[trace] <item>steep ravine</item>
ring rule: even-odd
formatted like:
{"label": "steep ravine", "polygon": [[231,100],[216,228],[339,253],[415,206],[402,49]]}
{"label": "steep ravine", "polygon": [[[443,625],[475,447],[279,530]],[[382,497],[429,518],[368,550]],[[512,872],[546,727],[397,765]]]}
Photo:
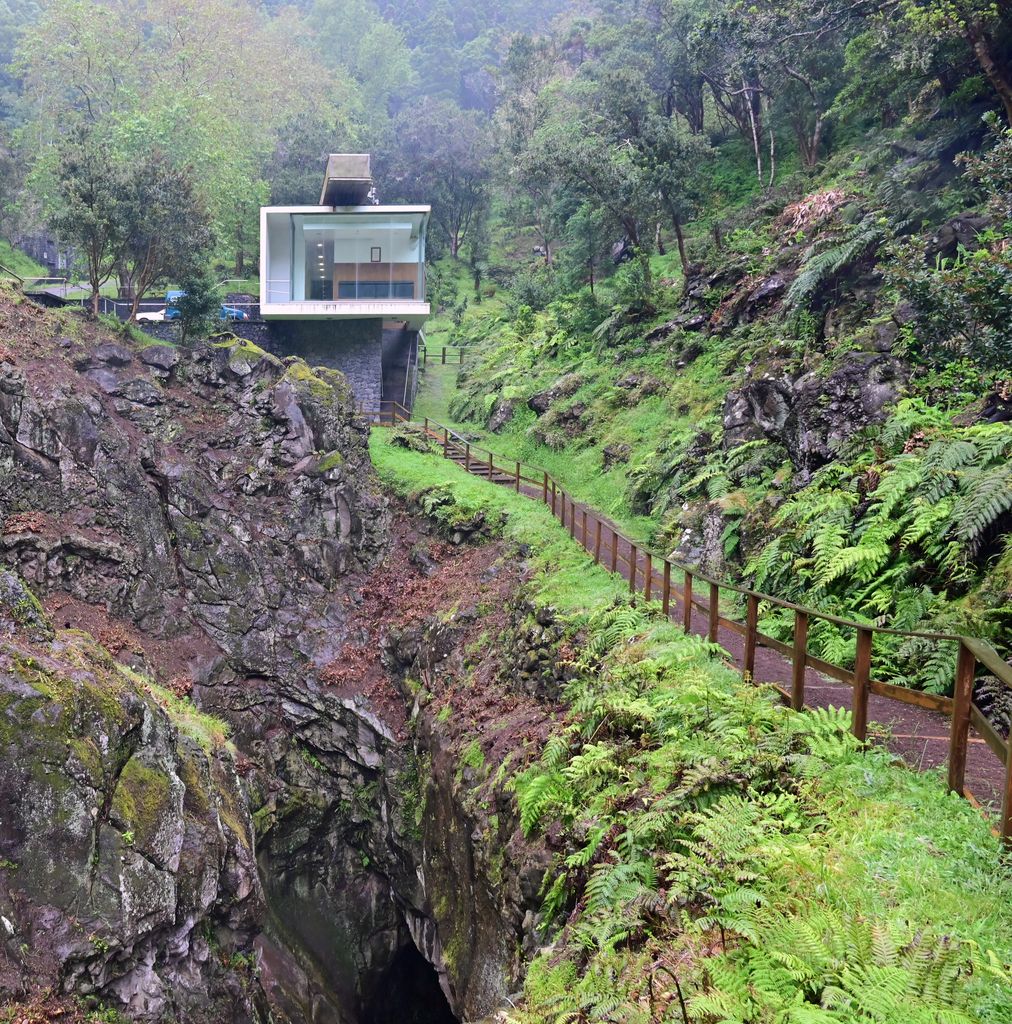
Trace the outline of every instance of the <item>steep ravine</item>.
{"label": "steep ravine", "polygon": [[509,797],[491,767],[543,733],[554,709],[544,694],[514,692],[507,653],[487,643],[489,608],[507,635],[523,568],[499,566],[497,548],[446,545],[378,491],[343,377],[224,340],[188,350],[134,344],[3,294],[0,298],[0,562],[7,574],[0,612],[0,777],[6,810],[0,823],[0,911],[7,967],[0,972],[0,998],[40,1009],[56,999],[69,1021],[85,1006],[107,1006],[137,1021],[279,1021],[352,1024],[478,1020],[496,1011],[519,986],[524,958],[533,951],[545,855],[521,842]]}

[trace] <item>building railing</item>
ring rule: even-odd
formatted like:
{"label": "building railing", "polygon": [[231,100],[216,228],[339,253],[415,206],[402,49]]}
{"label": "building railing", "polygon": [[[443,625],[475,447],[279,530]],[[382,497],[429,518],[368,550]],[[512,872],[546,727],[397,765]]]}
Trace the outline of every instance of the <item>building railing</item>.
{"label": "building railing", "polygon": [[398,401],[381,401],[378,405],[363,403],[358,403],[356,407],[356,415],[370,425],[387,426],[394,426],[411,422],[411,411]]}

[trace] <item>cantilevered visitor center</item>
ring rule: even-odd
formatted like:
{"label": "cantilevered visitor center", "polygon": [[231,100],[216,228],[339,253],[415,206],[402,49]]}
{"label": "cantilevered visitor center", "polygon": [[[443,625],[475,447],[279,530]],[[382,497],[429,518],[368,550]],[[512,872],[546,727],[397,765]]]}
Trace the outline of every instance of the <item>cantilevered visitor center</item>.
{"label": "cantilevered visitor center", "polygon": [[374,205],[370,158],[368,154],[336,154],[329,157],[319,205],[261,208],[260,311],[265,321],[291,320],[378,321],[418,331],[430,313],[425,290],[425,248],[430,206]]}

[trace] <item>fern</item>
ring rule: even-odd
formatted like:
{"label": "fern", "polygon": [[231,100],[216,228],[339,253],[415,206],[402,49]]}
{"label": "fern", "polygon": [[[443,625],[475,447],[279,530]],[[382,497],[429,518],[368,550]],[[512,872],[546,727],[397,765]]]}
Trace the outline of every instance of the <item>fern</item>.
{"label": "fern", "polygon": [[805,263],[787,293],[786,306],[790,309],[798,309],[808,306],[818,293],[845,269],[852,265],[881,243],[884,236],[882,228],[874,218],[868,217],[857,226],[847,238],[837,245],[809,258]]}

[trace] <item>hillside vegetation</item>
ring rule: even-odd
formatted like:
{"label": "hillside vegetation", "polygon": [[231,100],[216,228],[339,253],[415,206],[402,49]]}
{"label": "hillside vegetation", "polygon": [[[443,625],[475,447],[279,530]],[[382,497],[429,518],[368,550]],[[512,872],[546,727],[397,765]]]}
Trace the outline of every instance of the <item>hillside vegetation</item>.
{"label": "hillside vegetation", "polygon": [[[833,132],[812,160],[786,138],[789,112],[767,109],[771,134],[782,142],[775,179],[755,177],[755,155],[731,132],[719,95],[704,96],[705,142],[674,111],[666,129],[697,150],[694,170],[658,153],[646,126],[640,139],[629,108],[612,109],[635,78],[648,121],[664,98],[653,79],[616,66],[625,49],[602,14],[591,53],[575,74],[549,78],[539,94],[543,121],[525,150],[570,209],[551,258],[504,278],[492,309],[472,302],[457,317],[451,340],[468,348],[468,362],[444,411],[453,422],[485,427],[485,443],[504,454],[547,469],[579,498],[593,503],[640,538],[712,572],[745,580],[775,595],[856,619],[902,629],[959,631],[987,637],[1007,652],[1012,638],[1012,425],[1012,261],[1010,257],[1012,137],[989,108],[993,100],[968,62],[961,85],[899,76],[889,79],[890,104],[904,96],[907,106],[877,124],[867,107],[852,102],[859,87],[885,101],[887,83],[868,74],[867,48],[885,56],[883,39],[863,21],[844,31],[845,62],[832,109]],[[876,673],[940,693],[951,689],[954,654],[930,644],[895,641],[876,650]],[[548,142],[577,145],[560,121],[561,108],[625,175],[607,201]],[[656,186],[655,174],[678,172],[680,195],[695,198],[673,222],[640,196],[639,205],[619,185]],[[838,663],[853,656],[852,641],[822,622],[810,638],[814,651]],[[601,253],[601,241],[633,227],[639,238],[613,254],[618,269]],[[763,630],[787,640],[793,622],[769,612]],[[499,247],[517,244],[506,214],[497,221]],[[786,60],[784,48],[752,40],[753,52]],[[1010,701],[999,694],[994,715],[1007,730]],[[585,219],[592,211],[613,229],[597,235]],[[634,131],[624,153],[619,130]]]}
{"label": "hillside vegetation", "polygon": [[469,757],[480,787],[488,778],[515,790],[523,831],[546,839],[555,858],[545,884],[544,937],[555,939],[532,963],[522,1004],[509,1018],[521,1024],[555,1024],[562,1021],[654,1021],[927,1022],[1003,1021],[1012,997],[1009,934],[1010,880],[985,821],[963,801],[946,794],[938,776],[913,773],[882,750],[864,751],[850,734],[847,712],[794,713],[782,707],[773,689],[751,687],[713,658],[708,644],[665,621],[656,607],[632,607],[620,582],[592,564],[545,507],[465,474],[436,456],[406,450],[383,433],[374,434],[370,448],[381,479],[450,531],[482,520],[490,531],[533,550],[526,596],[531,608],[550,608],[578,648],[564,694],[565,714],[542,750],[520,750],[503,766],[485,766],[480,747]]}

